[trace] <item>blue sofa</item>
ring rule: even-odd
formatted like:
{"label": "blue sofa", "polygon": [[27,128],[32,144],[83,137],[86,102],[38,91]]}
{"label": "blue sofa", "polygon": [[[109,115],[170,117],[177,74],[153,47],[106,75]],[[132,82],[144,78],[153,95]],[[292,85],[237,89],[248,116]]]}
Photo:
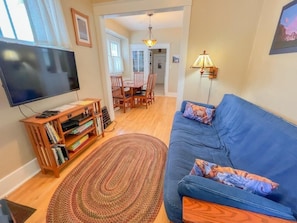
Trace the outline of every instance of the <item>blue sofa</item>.
{"label": "blue sofa", "polygon": [[[215,109],[215,114],[210,126],[194,120],[183,117],[187,100],[182,103],[181,110],[176,112],[172,127],[166,165],[164,185],[164,202],[167,215],[170,220],[175,223],[182,222],[182,197],[184,196],[230,206],[280,218],[296,221],[297,215],[297,127],[287,122],[281,118],[237,96],[227,93],[217,107],[195,102],[191,103]],[[199,176],[189,175],[196,159],[202,159],[223,166],[227,166],[246,171],[268,178],[278,183],[279,187],[267,196],[260,196],[239,188],[230,186]]]}

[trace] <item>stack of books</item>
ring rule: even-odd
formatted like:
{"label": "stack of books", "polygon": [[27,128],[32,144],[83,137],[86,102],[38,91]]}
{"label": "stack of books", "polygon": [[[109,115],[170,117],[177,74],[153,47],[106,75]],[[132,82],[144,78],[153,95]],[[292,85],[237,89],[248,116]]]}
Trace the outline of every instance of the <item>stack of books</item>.
{"label": "stack of books", "polygon": [[69,150],[73,152],[81,145],[89,138],[89,135],[88,134],[84,136],[73,144],[67,148]]}
{"label": "stack of books", "polygon": [[82,132],[88,128],[93,125],[93,120],[91,120],[82,125],[72,130],[69,134],[74,134],[74,135],[82,133]]}
{"label": "stack of books", "polygon": [[55,144],[59,142],[61,139],[54,127],[51,125],[53,124],[47,123],[46,122],[45,127],[46,131],[49,139],[51,143]]}
{"label": "stack of books", "polygon": [[66,148],[64,144],[56,144],[56,145],[52,147],[52,150],[54,154],[57,166],[58,166],[64,163],[68,160],[69,160],[69,156],[68,151]]}

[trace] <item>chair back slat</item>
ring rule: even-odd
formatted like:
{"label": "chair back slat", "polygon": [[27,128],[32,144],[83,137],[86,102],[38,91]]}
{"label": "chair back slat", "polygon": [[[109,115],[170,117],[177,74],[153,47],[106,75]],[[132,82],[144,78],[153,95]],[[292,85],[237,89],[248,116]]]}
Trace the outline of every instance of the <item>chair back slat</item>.
{"label": "chair back slat", "polygon": [[144,81],[144,73],[142,72],[134,72],[134,82],[139,83],[143,83]]}
{"label": "chair back slat", "polygon": [[124,114],[126,111],[126,105],[128,105],[131,109],[133,103],[131,95],[126,95],[125,92],[124,84],[122,76],[112,76],[114,75],[110,76],[111,80],[111,84],[113,101],[114,107],[123,107],[124,111]]}
{"label": "chair back slat", "polygon": [[147,85],[146,92],[149,93],[151,92],[153,84],[153,74],[149,74],[147,82]]}
{"label": "chair back slat", "polygon": [[123,96],[124,98],[125,94],[124,93],[123,80],[122,76],[110,76],[111,80],[111,83],[113,96]]}
{"label": "chair back slat", "polygon": [[154,91],[156,83],[157,78],[157,74],[155,74],[157,73],[153,74],[153,81],[152,88],[150,96],[152,101],[155,101],[154,93],[155,95]]}

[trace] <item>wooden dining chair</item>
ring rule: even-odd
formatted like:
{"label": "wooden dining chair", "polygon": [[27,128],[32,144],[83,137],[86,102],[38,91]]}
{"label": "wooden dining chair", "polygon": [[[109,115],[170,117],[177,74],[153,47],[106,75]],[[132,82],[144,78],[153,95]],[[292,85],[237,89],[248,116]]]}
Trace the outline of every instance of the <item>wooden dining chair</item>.
{"label": "wooden dining chair", "polygon": [[153,103],[155,100],[155,94],[154,90],[156,85],[157,75],[158,74],[153,74],[153,80],[151,92],[150,94],[151,100]]}
{"label": "wooden dining chair", "polygon": [[144,82],[144,72],[134,72],[134,81],[137,82]]}
{"label": "wooden dining chair", "polygon": [[131,91],[125,91],[123,80],[122,76],[110,76],[111,80],[112,94],[113,100],[113,104],[114,108],[117,107],[122,107],[125,114],[126,110],[127,106],[128,107],[131,109],[133,105],[132,96],[133,95],[129,92]]}
{"label": "wooden dining chair", "polygon": [[137,105],[138,104],[145,105],[147,109],[148,107],[148,105],[152,103],[152,99],[151,94],[154,78],[154,74],[149,74],[147,82],[146,90],[140,91],[135,93],[133,97],[134,97],[134,102],[135,100]]}
{"label": "wooden dining chair", "polygon": [[[157,75],[158,74],[153,73],[155,74],[150,74],[153,76],[153,80],[152,85],[149,96],[150,96],[152,102],[156,101],[155,100],[155,94],[154,90],[156,85]],[[146,84],[145,87],[143,87],[142,91],[145,92],[146,90]]]}
{"label": "wooden dining chair", "polygon": [[[144,72],[134,72],[134,83],[144,83]],[[141,88],[135,89],[134,88],[135,92],[133,93],[140,93],[141,89],[142,91],[142,86]]]}

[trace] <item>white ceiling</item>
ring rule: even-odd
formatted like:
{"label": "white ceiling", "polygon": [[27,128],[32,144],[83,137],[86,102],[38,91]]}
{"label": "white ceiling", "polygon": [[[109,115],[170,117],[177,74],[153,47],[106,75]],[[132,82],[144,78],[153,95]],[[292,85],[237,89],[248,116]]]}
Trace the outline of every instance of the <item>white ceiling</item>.
{"label": "white ceiling", "polygon": [[[154,13],[151,17],[151,21],[152,29],[159,29],[174,28],[178,28],[182,27],[183,21],[183,11],[169,11],[165,12],[160,12]],[[145,30],[147,30],[149,25],[149,16],[146,14],[150,12],[145,12],[145,13],[134,15],[116,15],[107,17],[108,19],[112,19],[123,26],[132,31]]]}

